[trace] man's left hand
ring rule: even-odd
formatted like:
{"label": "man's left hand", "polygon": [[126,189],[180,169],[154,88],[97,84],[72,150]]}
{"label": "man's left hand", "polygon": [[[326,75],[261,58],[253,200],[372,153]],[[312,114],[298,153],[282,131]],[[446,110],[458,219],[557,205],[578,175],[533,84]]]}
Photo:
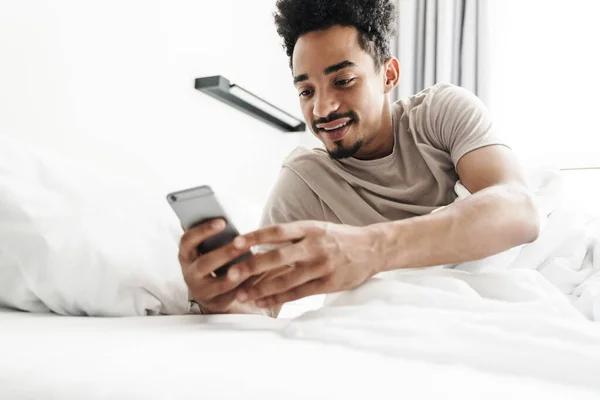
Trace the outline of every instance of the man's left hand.
{"label": "man's left hand", "polygon": [[236,238],[234,242],[237,247],[249,247],[259,245],[292,243],[255,256],[230,268],[227,275],[229,279],[241,282],[252,276],[267,273],[266,278],[253,285],[244,282],[237,290],[237,299],[242,302],[254,300],[259,307],[267,307],[299,299],[311,295],[329,293],[355,288],[377,273],[382,263],[381,254],[376,247],[376,234],[368,227],[356,227],[316,221],[301,221],[271,226]]}

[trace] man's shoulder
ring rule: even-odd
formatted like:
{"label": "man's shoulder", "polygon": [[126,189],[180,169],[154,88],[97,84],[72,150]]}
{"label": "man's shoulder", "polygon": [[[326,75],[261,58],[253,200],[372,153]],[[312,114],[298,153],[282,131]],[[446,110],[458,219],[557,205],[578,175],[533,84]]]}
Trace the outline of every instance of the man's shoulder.
{"label": "man's shoulder", "polygon": [[307,172],[310,176],[316,171],[320,169],[319,164],[327,161],[328,155],[326,151],[318,148],[310,149],[302,146],[298,146],[283,160],[279,177],[276,185],[281,193],[287,196],[306,191],[310,186],[306,180]]}
{"label": "man's shoulder", "polygon": [[307,181],[311,181],[325,175],[335,175],[338,168],[335,161],[330,156],[325,149],[319,148],[314,148],[310,149],[305,147],[299,146],[290,153],[284,160],[282,164],[282,168],[287,168],[293,171]]}
{"label": "man's shoulder", "polygon": [[317,151],[302,147],[298,147],[285,158],[277,180],[272,190],[263,212],[261,226],[266,226],[278,223],[288,222],[300,220],[323,219],[323,214],[319,198],[314,191],[309,179],[315,170],[314,161],[320,159]]}
{"label": "man's shoulder", "polygon": [[329,156],[325,150],[320,148],[314,148],[310,149],[302,146],[298,146],[284,159],[283,164],[284,167],[288,167],[293,169],[297,166],[303,166],[308,163],[309,164],[316,162],[330,162]]}
{"label": "man's shoulder", "polygon": [[443,94],[460,93],[458,94],[470,93],[466,89],[448,82],[439,82],[432,86],[426,88],[412,95],[407,98],[398,100],[395,104],[407,106],[417,106],[426,103],[430,104],[434,98],[438,97]]}
{"label": "man's shoulder", "polygon": [[421,121],[425,121],[455,115],[457,111],[470,107],[481,108],[481,102],[474,93],[462,87],[446,82],[440,82],[404,99],[401,99],[394,103],[393,107],[394,111],[398,117],[413,120],[418,124]]}

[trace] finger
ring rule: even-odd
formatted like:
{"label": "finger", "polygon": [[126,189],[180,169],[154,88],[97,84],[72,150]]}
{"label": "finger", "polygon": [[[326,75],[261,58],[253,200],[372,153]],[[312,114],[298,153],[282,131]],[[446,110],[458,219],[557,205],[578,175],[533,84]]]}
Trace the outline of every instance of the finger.
{"label": "finger", "polygon": [[302,285],[293,288],[285,292],[258,300],[254,303],[259,307],[269,307],[297,300],[309,296],[325,293],[325,289],[327,285],[325,278],[315,279]]}
{"label": "finger", "polygon": [[222,219],[216,219],[197,226],[191,229],[186,230],[182,236],[180,241],[179,254],[179,259],[182,264],[188,264],[197,257],[197,249],[198,245],[210,237],[222,231],[225,227],[225,221]]}
{"label": "finger", "polygon": [[242,236],[252,246],[260,244],[274,244],[283,243],[291,241],[296,241],[302,239],[306,234],[306,227],[309,225],[301,221],[291,223],[279,224],[271,226],[248,233]]}
{"label": "finger", "polygon": [[245,282],[244,280],[244,285],[248,284],[250,286],[254,285],[257,282],[261,281],[264,277],[264,275],[257,275],[259,276],[255,276],[248,278]]}
{"label": "finger", "polygon": [[247,286],[249,287],[253,286],[257,283],[260,282],[265,279],[273,273],[280,273],[282,269],[283,270],[289,268],[287,267],[283,267],[261,274],[252,276],[244,281],[243,286]]}
{"label": "finger", "polygon": [[235,301],[235,292],[233,291],[221,295],[216,297],[205,303],[204,302],[204,307],[212,312],[225,312],[229,310]]}
{"label": "finger", "polygon": [[211,299],[205,295],[205,289],[209,284],[210,279],[215,279],[208,276],[202,276],[198,274],[194,273],[189,270],[184,270],[183,273],[184,280],[189,290],[192,294],[193,298],[198,302],[203,302]]}
{"label": "finger", "polygon": [[[214,272],[221,267],[230,262],[245,254],[248,254],[250,260],[252,257],[250,251],[250,247],[245,245],[245,241],[238,237],[230,243],[200,256],[190,265],[189,269],[193,270],[193,273],[198,273],[204,276],[211,274],[215,276]],[[235,282],[241,282],[250,276],[247,276],[242,279],[230,279]],[[244,262],[243,260],[238,262],[240,263]]]}
{"label": "finger", "polygon": [[237,291],[237,299],[240,301],[250,301],[278,294],[284,293],[293,288],[326,275],[328,271],[322,263],[314,263],[307,265],[299,264],[287,272],[278,276],[267,279],[252,287],[240,287]]}
{"label": "finger", "polygon": [[267,272],[246,280],[243,286],[248,285],[248,287],[257,285],[257,283],[277,277],[290,271],[294,267],[290,265],[286,265],[281,267],[273,269]]}
{"label": "finger", "polygon": [[238,289],[243,289],[245,290],[251,288],[260,282],[274,278],[282,275],[290,271],[294,267],[287,265],[267,272],[262,274],[253,276],[247,279],[241,284],[238,287]]}
{"label": "finger", "polygon": [[227,275],[228,278],[237,281],[244,280],[253,275],[258,275],[286,265],[290,265],[302,261],[307,257],[307,253],[304,244],[300,242],[263,253],[254,255],[254,256],[229,268]]}
{"label": "finger", "polygon": [[224,277],[220,277],[214,278],[209,275],[207,276],[203,276],[199,274],[195,274],[185,280],[197,301],[208,302],[217,297],[234,290],[243,282],[234,282]]}
{"label": "finger", "polygon": [[[289,265],[285,265],[278,268],[273,269],[267,272],[261,274],[255,275],[245,280],[245,285],[252,286],[261,281],[265,279],[273,277],[281,273],[287,272],[291,266]],[[271,250],[279,248],[290,244],[288,243],[285,244],[271,245],[252,246],[251,248],[253,255],[261,254],[265,253]]]}
{"label": "finger", "polygon": [[260,274],[262,275],[256,275],[252,276],[244,281],[240,280],[240,282],[243,282],[243,285],[253,286],[256,282],[260,282],[265,276],[265,274]]}

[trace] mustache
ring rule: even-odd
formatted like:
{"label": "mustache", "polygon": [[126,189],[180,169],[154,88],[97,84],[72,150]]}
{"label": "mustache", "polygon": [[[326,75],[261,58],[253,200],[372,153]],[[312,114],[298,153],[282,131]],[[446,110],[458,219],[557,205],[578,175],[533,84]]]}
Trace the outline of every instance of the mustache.
{"label": "mustache", "polygon": [[313,131],[316,132],[320,129],[316,127],[319,124],[327,123],[343,118],[349,118],[351,122],[355,122],[359,120],[357,116],[353,111],[349,111],[342,113],[332,113],[326,118],[320,118],[312,122]]}

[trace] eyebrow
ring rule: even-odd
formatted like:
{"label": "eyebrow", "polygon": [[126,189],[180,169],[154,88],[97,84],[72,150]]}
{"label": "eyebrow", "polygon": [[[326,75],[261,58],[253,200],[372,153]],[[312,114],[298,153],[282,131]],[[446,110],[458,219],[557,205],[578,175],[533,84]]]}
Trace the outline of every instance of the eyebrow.
{"label": "eyebrow", "polygon": [[[358,66],[357,64],[348,60],[346,60],[339,63],[330,66],[325,68],[323,72],[325,76],[338,71],[345,68]],[[309,79],[308,74],[302,74],[294,77],[294,84],[304,81]]]}

